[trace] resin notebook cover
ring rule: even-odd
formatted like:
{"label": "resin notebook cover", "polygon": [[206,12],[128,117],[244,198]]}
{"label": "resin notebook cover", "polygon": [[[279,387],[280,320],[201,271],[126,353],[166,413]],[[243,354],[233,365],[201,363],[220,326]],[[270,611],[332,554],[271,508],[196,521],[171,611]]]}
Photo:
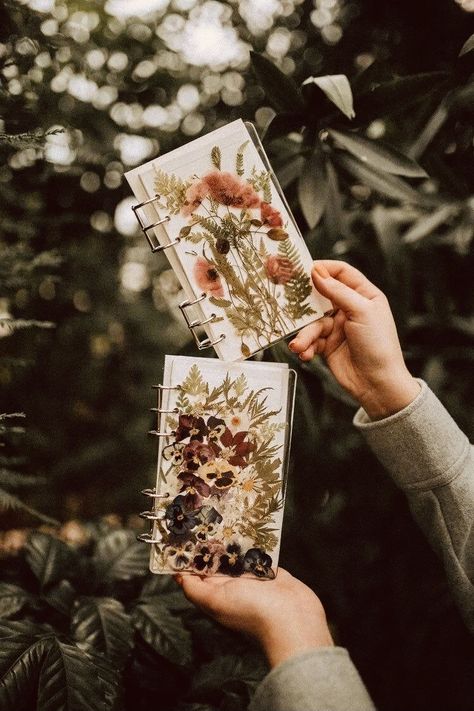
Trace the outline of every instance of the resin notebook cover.
{"label": "resin notebook cover", "polygon": [[[312,259],[269,164],[253,126],[237,120],[127,173],[127,178],[140,204],[133,208],[153,251],[165,251],[187,297],[181,308],[200,348],[214,346],[218,357],[228,361],[242,360],[300,329],[332,308],[330,302],[316,292],[310,277]],[[207,337],[199,341],[198,330],[202,327]]]}
{"label": "resin notebook cover", "polygon": [[154,500],[153,510],[141,514],[153,522],[152,532],[140,538],[151,545],[150,570],[155,573],[193,572],[199,574],[247,575],[270,579],[275,577],[279,553],[296,374],[284,364],[223,362],[216,359],[166,356],[163,385],[158,386],[157,431],[152,431],[158,438],[158,464],[156,488],[142,492]]}

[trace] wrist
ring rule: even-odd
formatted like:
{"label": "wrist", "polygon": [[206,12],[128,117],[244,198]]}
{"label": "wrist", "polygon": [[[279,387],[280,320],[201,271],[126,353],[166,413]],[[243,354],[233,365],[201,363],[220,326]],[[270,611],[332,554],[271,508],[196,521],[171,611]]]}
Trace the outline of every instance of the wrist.
{"label": "wrist", "polygon": [[303,621],[299,624],[287,618],[281,625],[274,624],[261,635],[259,639],[271,668],[277,666],[297,654],[314,649],[335,646],[332,638],[325,619],[311,620],[308,625],[308,620]]}
{"label": "wrist", "polygon": [[381,420],[402,410],[410,404],[416,398],[420,391],[420,385],[407,370],[384,379],[371,385],[358,399],[361,406],[365,411],[371,420]]}

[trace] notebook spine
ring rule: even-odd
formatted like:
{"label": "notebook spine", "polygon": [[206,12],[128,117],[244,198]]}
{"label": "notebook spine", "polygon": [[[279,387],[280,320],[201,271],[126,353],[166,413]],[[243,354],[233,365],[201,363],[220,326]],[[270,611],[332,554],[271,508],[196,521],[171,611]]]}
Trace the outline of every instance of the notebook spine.
{"label": "notebook spine", "polygon": [[[153,503],[153,507],[149,510],[144,511],[139,514],[140,517],[150,521],[152,524],[152,529],[148,532],[137,535],[137,540],[149,544],[157,544],[161,543],[161,539],[154,536],[154,522],[164,520],[164,511],[157,509],[156,504],[160,501],[170,498],[169,492],[159,493],[156,488],[146,488],[141,491],[141,494],[151,499]],[[179,409],[176,407],[169,409],[162,407],[164,391],[181,390],[181,385],[171,386],[165,386],[161,384],[151,386],[157,391],[157,406],[150,408],[151,412],[156,413],[157,423],[156,429],[149,431],[147,434],[158,437],[171,437],[175,434],[174,430],[168,432],[164,431],[160,431],[161,416],[164,414],[178,413]]]}
{"label": "notebook spine", "polygon": [[[155,195],[154,197],[133,206],[132,209],[139,224],[141,230],[145,236],[152,252],[155,253],[161,252],[179,243],[181,239],[179,236],[165,245],[161,245],[154,234],[149,234],[149,231],[169,221],[171,217],[168,215],[148,225],[144,219],[142,211],[148,206],[153,204],[159,199],[160,195]],[[213,313],[208,317],[202,320],[191,320],[188,315],[186,309],[195,305],[207,298],[207,294],[203,293],[194,300],[185,300],[179,306],[181,312],[199,350],[203,350],[213,346],[224,340],[226,334],[222,334],[216,339],[205,338],[201,340],[197,334],[195,329],[217,321],[217,314]]]}

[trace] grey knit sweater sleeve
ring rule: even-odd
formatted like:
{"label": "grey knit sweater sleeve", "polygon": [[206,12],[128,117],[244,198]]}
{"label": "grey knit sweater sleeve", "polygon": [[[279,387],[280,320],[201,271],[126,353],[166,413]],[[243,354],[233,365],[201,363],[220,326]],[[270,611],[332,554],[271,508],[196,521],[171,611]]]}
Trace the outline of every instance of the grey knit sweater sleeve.
{"label": "grey knit sweater sleeve", "polygon": [[414,401],[400,412],[382,420],[372,422],[361,408],[355,415],[354,424],[362,433],[373,451],[391,475],[397,485],[406,493],[412,513],[433,547],[442,559],[450,587],[468,628],[474,633],[474,449],[435,395],[423,381],[419,381],[422,389]]}

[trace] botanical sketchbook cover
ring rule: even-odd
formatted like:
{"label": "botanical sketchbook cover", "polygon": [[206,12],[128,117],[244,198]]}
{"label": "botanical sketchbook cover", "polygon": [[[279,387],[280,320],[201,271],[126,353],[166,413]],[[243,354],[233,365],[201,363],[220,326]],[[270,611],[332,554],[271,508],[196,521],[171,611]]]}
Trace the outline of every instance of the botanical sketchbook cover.
{"label": "botanical sketchbook cover", "polygon": [[165,251],[182,285],[188,300],[192,302],[203,297],[195,307],[198,318],[191,325],[205,321],[206,334],[221,359],[242,360],[321,317],[332,305],[314,289],[310,276],[312,259],[269,164],[253,126],[237,120],[127,173],[126,176],[139,201],[157,198],[143,208],[142,220],[150,225],[163,218],[170,218],[154,229],[156,237],[162,246],[180,240]]}
{"label": "botanical sketchbook cover", "polygon": [[166,356],[163,386],[159,391],[158,431],[159,436],[157,481],[154,511],[150,517],[154,519],[150,568],[154,573],[191,572],[203,575],[222,574],[236,576],[246,574],[266,579],[275,577],[279,552],[296,374],[284,364],[223,362],[216,359]]}

